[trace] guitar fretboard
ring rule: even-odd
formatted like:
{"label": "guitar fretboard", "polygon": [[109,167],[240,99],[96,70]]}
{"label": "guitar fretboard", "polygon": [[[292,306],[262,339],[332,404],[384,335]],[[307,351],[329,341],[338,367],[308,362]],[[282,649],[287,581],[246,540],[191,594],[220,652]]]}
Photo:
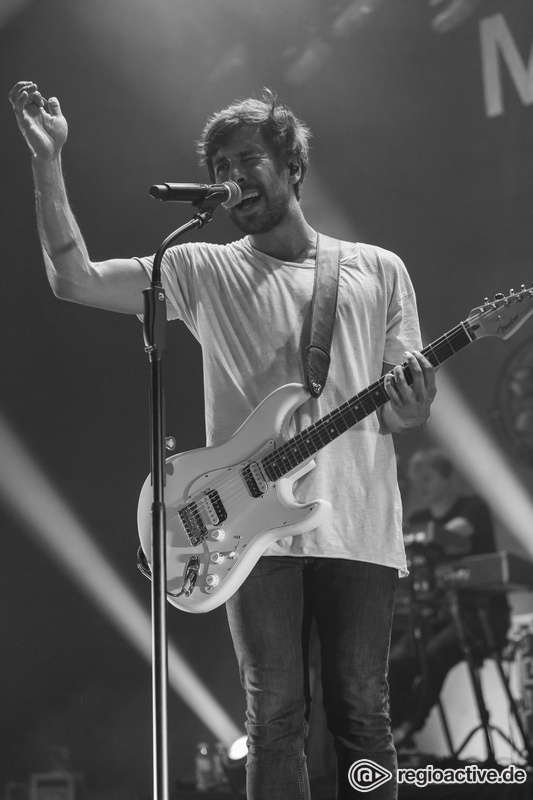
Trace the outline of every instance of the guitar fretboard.
{"label": "guitar fretboard", "polygon": [[[388,402],[389,398],[384,387],[384,375],[380,379],[312,425],[303,430],[264,458],[259,464],[270,482],[279,479],[369,415]],[[450,331],[423,349],[422,353],[435,368],[471,343],[476,338],[470,323],[462,322]],[[413,378],[409,367],[406,362],[403,366],[407,383],[412,386]]]}

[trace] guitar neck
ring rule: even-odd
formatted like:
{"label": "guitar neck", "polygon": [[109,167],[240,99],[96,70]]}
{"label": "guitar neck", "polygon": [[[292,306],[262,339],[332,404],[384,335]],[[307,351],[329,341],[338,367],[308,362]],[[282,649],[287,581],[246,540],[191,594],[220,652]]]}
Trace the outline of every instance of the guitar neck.
{"label": "guitar neck", "polygon": [[[272,481],[279,479],[351,428],[363,419],[387,403],[389,399],[384,387],[384,375],[380,379],[328,414],[312,425],[303,430],[267,456],[261,462],[261,466],[268,479]],[[477,339],[472,326],[468,321],[463,321],[450,331],[423,349],[422,353],[434,367],[438,367],[452,356]],[[408,384],[412,385],[413,379],[409,365],[403,364],[404,372]]]}

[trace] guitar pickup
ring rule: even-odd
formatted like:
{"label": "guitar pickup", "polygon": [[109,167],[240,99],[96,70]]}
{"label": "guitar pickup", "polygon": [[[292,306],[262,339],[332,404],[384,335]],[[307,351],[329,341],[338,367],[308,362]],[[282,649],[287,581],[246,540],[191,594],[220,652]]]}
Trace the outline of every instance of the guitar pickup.
{"label": "guitar pickup", "polygon": [[210,523],[214,526],[220,526],[227,518],[227,513],[218,492],[213,490],[207,492],[203,502],[204,509]]}
{"label": "guitar pickup", "polygon": [[268,485],[263,475],[257,462],[250,462],[250,464],[243,468],[242,474],[245,484],[249,492],[252,497],[259,497],[266,493],[268,489]]}

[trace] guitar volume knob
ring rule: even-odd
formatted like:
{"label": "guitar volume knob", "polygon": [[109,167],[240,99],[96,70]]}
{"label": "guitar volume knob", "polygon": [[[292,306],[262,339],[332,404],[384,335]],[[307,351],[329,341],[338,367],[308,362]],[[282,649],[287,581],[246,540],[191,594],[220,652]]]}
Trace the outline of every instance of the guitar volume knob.
{"label": "guitar volume knob", "polygon": [[225,538],[225,534],[224,530],[220,529],[213,529],[211,533],[211,539],[215,541],[221,541]]}

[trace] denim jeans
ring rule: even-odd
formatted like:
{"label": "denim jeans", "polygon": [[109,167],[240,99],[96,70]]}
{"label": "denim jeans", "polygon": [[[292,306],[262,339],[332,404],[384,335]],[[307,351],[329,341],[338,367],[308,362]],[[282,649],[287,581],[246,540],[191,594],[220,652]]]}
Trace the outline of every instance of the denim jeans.
{"label": "denim jeans", "polygon": [[[261,558],[245,582],[227,603],[228,618],[247,701],[248,758],[247,763],[247,800],[309,800],[310,792],[304,748],[310,704],[308,670],[308,646],[311,623],[314,616],[321,645],[321,664],[324,708],[337,757],[337,800],[365,797],[369,800],[391,800],[397,796],[396,755],[391,735],[388,708],[387,666],[397,570],[369,563],[337,559],[268,556]],[[394,778],[371,791],[359,792],[350,785],[348,778],[349,767],[358,759],[369,759],[389,770]]]}

